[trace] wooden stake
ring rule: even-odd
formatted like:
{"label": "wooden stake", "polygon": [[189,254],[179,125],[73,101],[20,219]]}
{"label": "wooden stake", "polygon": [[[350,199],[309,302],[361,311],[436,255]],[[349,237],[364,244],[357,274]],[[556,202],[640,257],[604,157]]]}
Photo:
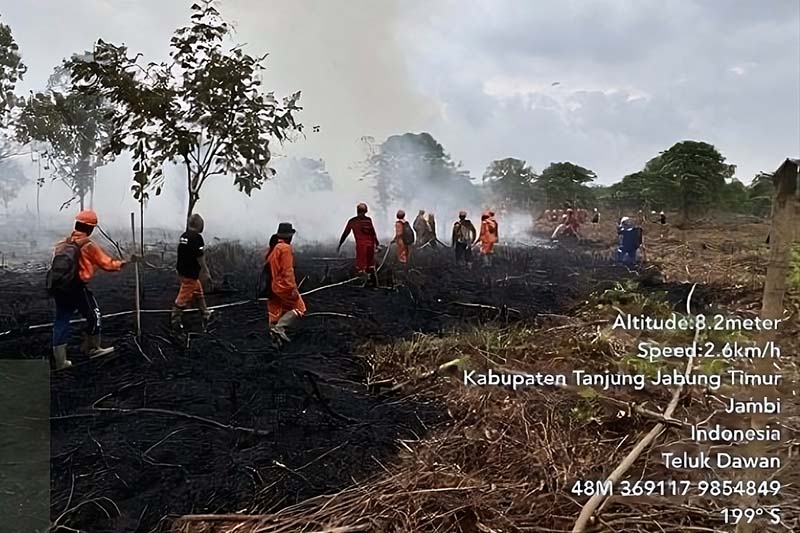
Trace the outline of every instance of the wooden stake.
{"label": "wooden stake", "polygon": [[[135,299],[136,321],[136,337],[138,340],[141,336],[141,320],[140,297],[140,284],[138,263],[138,259],[134,264],[136,284],[135,289]],[[131,211],[131,224],[133,244],[134,251],[136,249],[135,220],[135,213]]]}

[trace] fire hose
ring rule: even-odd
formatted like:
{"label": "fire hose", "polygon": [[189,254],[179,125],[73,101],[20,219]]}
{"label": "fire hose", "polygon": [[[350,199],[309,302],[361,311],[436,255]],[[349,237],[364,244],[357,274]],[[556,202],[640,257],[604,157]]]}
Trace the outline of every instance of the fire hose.
{"label": "fire hose", "polygon": [[[209,310],[215,310],[233,307],[259,302],[266,301],[268,298],[256,298],[254,299],[242,300],[208,307]],[[344,285],[360,280],[359,276],[343,281],[311,289],[299,294],[302,296],[306,296],[322,290]],[[0,333],[0,337],[6,336],[14,332],[21,332],[49,328],[53,326],[52,322],[48,323],[27,326],[16,330],[12,329]],[[112,318],[135,314],[136,310],[130,310],[101,315],[101,318]],[[172,309],[142,309],[139,313],[146,314],[162,314],[171,313]],[[381,263],[376,272],[380,270],[384,265],[388,257],[391,247],[387,246],[386,252]],[[118,244],[101,230],[99,231],[112,243],[113,243],[122,257],[122,254]],[[76,324],[86,321],[82,318],[70,320],[70,324]],[[198,312],[199,308],[189,308],[183,312]]]}

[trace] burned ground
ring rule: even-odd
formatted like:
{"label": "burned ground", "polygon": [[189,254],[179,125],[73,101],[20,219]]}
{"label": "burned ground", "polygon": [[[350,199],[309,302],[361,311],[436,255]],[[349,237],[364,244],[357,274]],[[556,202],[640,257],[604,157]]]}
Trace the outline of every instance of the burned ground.
{"label": "burned ground", "polygon": [[[251,302],[221,309],[210,334],[190,337],[188,350],[168,338],[165,313],[144,313],[142,342],[135,343],[131,314],[105,319],[104,336],[117,345],[117,354],[103,361],[86,361],[76,354],[81,326],[74,326],[71,350],[75,368],[52,376],[52,519],[56,524],[92,532],[151,531],[170,517],[186,513],[257,512],[273,511],[316,495],[334,492],[372,475],[396,452],[399,438],[416,438],[451,421],[446,411],[434,401],[398,396],[379,396],[368,390],[369,358],[362,352],[365,342],[389,342],[418,331],[436,334],[485,322],[529,320],[541,313],[560,313],[595,289],[627,275],[625,270],[568,255],[556,249],[503,249],[490,276],[491,286],[480,279],[479,273],[456,270],[448,251],[420,254],[412,270],[403,276],[388,263],[380,274],[384,285],[400,281],[394,288],[364,289],[345,284],[307,295],[309,315],[284,349],[274,348],[266,331],[264,302]],[[37,358],[49,352],[49,328],[24,329],[51,321],[50,303],[42,290],[42,272],[4,273],[0,279],[1,326],[0,353],[5,358]],[[259,252],[226,244],[211,265],[221,289],[208,297],[210,306],[254,299]],[[297,254],[297,270],[302,292],[349,278],[349,261],[333,258],[330,250],[311,249]],[[91,283],[105,315],[133,309],[134,279],[131,269],[118,275],[101,274]],[[144,270],[144,310],[168,310],[178,285],[170,266],[156,264]]]}

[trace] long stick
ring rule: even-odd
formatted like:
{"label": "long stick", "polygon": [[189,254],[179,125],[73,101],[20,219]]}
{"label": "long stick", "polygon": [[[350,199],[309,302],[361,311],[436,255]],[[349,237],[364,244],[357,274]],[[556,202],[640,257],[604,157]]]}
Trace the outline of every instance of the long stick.
{"label": "long stick", "polygon": [[[141,323],[140,300],[140,290],[139,277],[138,260],[134,263],[136,284],[135,289],[136,289],[135,296],[136,322],[136,338],[141,339]],[[136,248],[135,221],[135,213],[131,211],[131,225],[134,251]]]}
{"label": "long stick", "polygon": [[[671,419],[673,414],[676,409],[685,386],[681,384],[673,392],[672,397],[663,414],[665,421],[657,424],[645,435],[606,479],[606,482],[617,483],[643,452],[647,449],[666,428],[666,420]],[[606,500],[606,495],[597,492],[588,500],[582,509],[572,529],[572,533],[581,533],[585,531],[594,513]],[[687,359],[684,376],[687,377],[692,373],[694,362],[692,357]],[[691,316],[691,300],[697,284],[694,284],[687,298],[687,315]],[[699,339],[700,328],[696,326],[694,338],[695,345]]]}
{"label": "long stick", "polygon": [[[141,261],[144,261],[145,252],[144,241],[144,194],[141,194],[139,199],[140,207],[140,254]],[[144,293],[144,286],[146,280],[142,279],[143,291],[141,295],[142,298],[147,297]],[[144,270],[142,273],[144,279]]]}

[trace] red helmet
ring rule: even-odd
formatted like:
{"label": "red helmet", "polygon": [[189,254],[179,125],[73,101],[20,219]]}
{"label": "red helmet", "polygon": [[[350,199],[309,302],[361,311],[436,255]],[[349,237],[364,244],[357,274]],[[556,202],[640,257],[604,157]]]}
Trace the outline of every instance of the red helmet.
{"label": "red helmet", "polygon": [[98,219],[96,214],[93,210],[89,209],[85,209],[78,213],[79,214],[75,217],[75,221],[90,226],[96,226],[98,223]]}
{"label": "red helmet", "polygon": [[360,213],[366,213],[368,210],[367,204],[362,202],[357,205],[357,212]]}

